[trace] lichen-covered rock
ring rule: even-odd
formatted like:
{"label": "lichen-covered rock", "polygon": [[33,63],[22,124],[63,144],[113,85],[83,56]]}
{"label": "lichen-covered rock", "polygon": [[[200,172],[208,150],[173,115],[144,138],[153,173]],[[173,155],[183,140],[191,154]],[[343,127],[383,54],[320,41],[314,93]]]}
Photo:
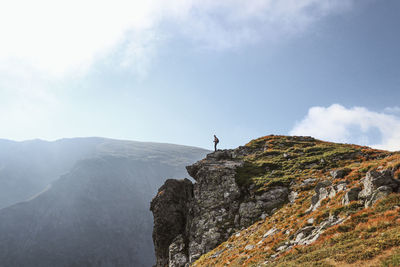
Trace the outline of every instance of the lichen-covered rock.
{"label": "lichen-covered rock", "polygon": [[[288,201],[289,188],[280,185],[272,186],[267,190],[261,193],[254,187],[242,188],[236,181],[237,168],[243,166],[241,156],[255,152],[247,147],[240,147],[234,150],[220,150],[214,153],[208,154],[206,158],[186,168],[196,182],[192,185],[189,180],[173,182],[169,179],[164,186],[160,188],[158,195],[153,200],[151,206],[155,220],[153,239],[154,239],[157,261],[157,267],[166,266],[181,266],[194,261],[226,240],[236,231],[249,226],[258,220],[264,219]],[[183,193],[184,197],[178,197]]]}
{"label": "lichen-covered rock", "polygon": [[345,205],[347,205],[352,201],[358,200],[358,196],[361,189],[360,187],[355,187],[353,188],[352,188],[348,191],[345,194],[342,200],[342,204]]}
{"label": "lichen-covered rock", "polygon": [[393,173],[392,169],[386,169],[382,170],[373,170],[368,172],[363,180],[363,190],[359,193],[358,197],[364,200],[365,207],[368,207],[375,203],[378,200],[384,197],[393,192],[397,192],[400,187],[400,182],[393,177]]}
{"label": "lichen-covered rock", "polygon": [[344,220],[344,218],[340,218],[335,216],[331,216],[326,220],[322,221],[319,225],[315,226],[306,226],[297,231],[294,235],[292,240],[289,243],[292,245],[289,248],[295,245],[307,245],[312,243],[317,240],[322,233],[328,228],[335,225],[342,223]]}
{"label": "lichen-covered rock", "polygon": [[315,190],[314,188],[316,194],[314,195],[313,196],[311,200],[311,205],[307,211],[306,210],[307,213],[313,211],[319,207],[320,207],[320,205],[321,201],[329,196],[331,191],[334,188],[329,186],[332,184],[331,181],[327,180],[325,180],[320,182],[315,186]]}
{"label": "lichen-covered rock", "polygon": [[340,169],[332,170],[330,173],[333,179],[339,179],[344,178],[347,174],[351,172],[351,169],[347,168],[344,168]]}
{"label": "lichen-covered rock", "polygon": [[186,243],[183,236],[182,235],[178,235],[173,241],[169,247],[169,266],[184,267],[185,265],[188,261],[187,254],[187,250]]}

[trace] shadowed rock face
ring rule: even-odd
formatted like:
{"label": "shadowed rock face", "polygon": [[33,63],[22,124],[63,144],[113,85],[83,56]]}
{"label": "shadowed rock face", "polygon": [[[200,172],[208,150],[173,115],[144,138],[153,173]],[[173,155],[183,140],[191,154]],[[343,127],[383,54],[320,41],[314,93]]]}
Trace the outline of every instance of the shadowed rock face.
{"label": "shadowed rock face", "polygon": [[365,201],[365,207],[368,207],[375,203],[378,200],[384,197],[393,192],[398,192],[400,188],[400,181],[393,178],[393,169],[385,169],[383,170],[377,170],[369,171],[366,176],[363,180],[363,184],[364,188],[358,195],[359,198]]}
{"label": "shadowed rock face", "polygon": [[[193,196],[177,200],[177,195],[189,195],[177,185],[184,181],[177,181],[173,183],[169,180],[159,190],[151,205],[155,222],[153,233],[153,241],[156,247],[157,266],[182,266],[197,259],[203,254],[211,250],[224,241],[237,230],[250,225],[257,220],[264,218],[288,200],[288,188],[283,186],[275,186],[260,195],[250,189],[239,186],[236,181],[236,169],[244,164],[238,156],[253,152],[244,146],[234,150],[221,150],[214,153],[208,154],[206,158],[186,168],[195,181],[193,185]],[[174,222],[180,222],[170,229],[165,226]],[[173,210],[168,216],[163,214],[168,208]],[[191,188],[185,183],[186,188]],[[182,217],[185,218],[182,224]],[[187,204],[183,204],[186,200]]]}
{"label": "shadowed rock face", "polygon": [[[178,180],[169,179],[165,183],[159,190],[157,196],[151,203],[151,208],[150,208],[154,215],[154,225],[153,237],[157,261],[156,266],[166,266],[169,262],[169,246],[178,235],[186,232],[186,223],[189,209],[188,205],[193,197],[193,184],[188,179]],[[181,236],[182,240],[188,237]]]}

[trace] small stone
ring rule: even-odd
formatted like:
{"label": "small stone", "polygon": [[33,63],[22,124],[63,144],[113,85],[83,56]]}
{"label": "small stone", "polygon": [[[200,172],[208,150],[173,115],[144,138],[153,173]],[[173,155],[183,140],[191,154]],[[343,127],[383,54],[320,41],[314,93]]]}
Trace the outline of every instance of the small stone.
{"label": "small stone", "polygon": [[297,192],[293,191],[292,190],[288,196],[288,199],[290,203],[294,203],[296,198],[297,198],[298,194]]}
{"label": "small stone", "polygon": [[340,183],[336,185],[336,189],[338,193],[339,192],[342,191],[346,189],[346,183]]}
{"label": "small stone", "polygon": [[347,174],[351,172],[351,169],[345,168],[341,169],[332,170],[330,173],[333,179],[339,179],[344,178]]}
{"label": "small stone", "polygon": [[220,250],[218,251],[212,255],[211,254],[211,258],[215,258],[219,256],[221,253],[222,255],[223,250]]}
{"label": "small stone", "polygon": [[248,245],[245,247],[245,250],[252,250],[254,247],[254,245],[250,245],[252,244]]}
{"label": "small stone", "polygon": [[296,237],[295,242],[296,240],[296,243],[300,242],[301,239],[303,239],[304,235],[303,233],[299,233]]}
{"label": "small stone", "polygon": [[266,232],[263,236],[264,238],[268,238],[266,237],[273,235],[278,231],[277,229],[273,227],[274,228],[272,228]]}
{"label": "small stone", "polygon": [[305,179],[302,183],[302,185],[309,185],[313,184],[316,180],[315,178],[307,178],[309,179]]}
{"label": "small stone", "polygon": [[287,245],[283,245],[284,246],[280,246],[278,249],[277,247],[277,251],[282,251],[286,249],[287,247]]}

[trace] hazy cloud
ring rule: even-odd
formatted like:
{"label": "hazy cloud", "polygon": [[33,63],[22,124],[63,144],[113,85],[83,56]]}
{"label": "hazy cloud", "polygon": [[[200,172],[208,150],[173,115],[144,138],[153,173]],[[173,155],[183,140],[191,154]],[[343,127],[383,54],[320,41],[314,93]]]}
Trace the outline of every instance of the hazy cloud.
{"label": "hazy cloud", "polygon": [[400,114],[400,107],[396,106],[392,107],[386,107],[384,110],[385,113],[387,113]]}
{"label": "hazy cloud", "polygon": [[[42,0],[33,1],[25,0],[7,0],[0,3],[0,64],[6,64],[11,60],[55,76],[71,72],[83,73],[96,61],[115,53],[114,49],[125,49],[121,53],[121,67],[133,66],[135,70],[142,71],[141,64],[145,65],[144,70],[156,53],[157,46],[165,40],[165,36],[181,35],[193,41],[195,45],[215,49],[230,49],[262,40],[272,40],[279,37],[295,34],[303,31],[319,18],[348,9],[354,0],[250,0],[246,1],[232,0],[213,1],[209,0],[174,0],[166,1],[158,0],[150,1],[118,0],[109,1],[103,0],[62,0],[58,1]],[[165,23],[171,27],[162,27]]]}
{"label": "hazy cloud", "polygon": [[351,7],[353,0],[222,0],[218,1],[204,0],[158,0],[148,1],[126,0],[60,0],[56,1],[46,0],[0,0],[0,125],[6,126],[1,129],[0,136],[11,136],[15,139],[24,139],[27,135],[34,136],[44,132],[49,133],[55,131],[53,122],[60,120],[56,116],[63,108],[63,102],[58,96],[57,87],[65,82],[79,80],[80,76],[86,74],[96,62],[111,64],[113,68],[126,68],[140,76],[147,75],[159,48],[175,38],[187,40],[189,44],[199,48],[222,50],[236,49],[255,42],[276,40],[303,32],[317,20],[330,14],[347,10]]}
{"label": "hazy cloud", "polygon": [[[309,135],[320,139],[337,142],[348,143],[355,143],[363,145],[369,145],[376,148],[391,150],[400,150],[400,118],[391,114],[375,112],[362,107],[346,108],[338,104],[334,104],[329,107],[311,107],[303,120],[298,122],[290,132],[291,135]],[[379,133],[380,137],[376,138],[376,131]]]}

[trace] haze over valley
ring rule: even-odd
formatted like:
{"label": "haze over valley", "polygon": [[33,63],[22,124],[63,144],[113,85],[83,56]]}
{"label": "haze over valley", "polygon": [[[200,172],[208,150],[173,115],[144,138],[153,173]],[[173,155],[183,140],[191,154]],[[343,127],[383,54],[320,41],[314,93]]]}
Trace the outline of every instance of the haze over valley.
{"label": "haze over valley", "polygon": [[0,214],[0,262],[5,266],[151,266],[155,261],[151,235],[153,222],[149,207],[150,201],[167,177],[187,177],[185,166],[195,162],[208,152],[203,149],[169,144],[147,143],[99,138],[76,138],[49,142],[38,140],[19,142],[2,140],[0,146],[1,205]]}

